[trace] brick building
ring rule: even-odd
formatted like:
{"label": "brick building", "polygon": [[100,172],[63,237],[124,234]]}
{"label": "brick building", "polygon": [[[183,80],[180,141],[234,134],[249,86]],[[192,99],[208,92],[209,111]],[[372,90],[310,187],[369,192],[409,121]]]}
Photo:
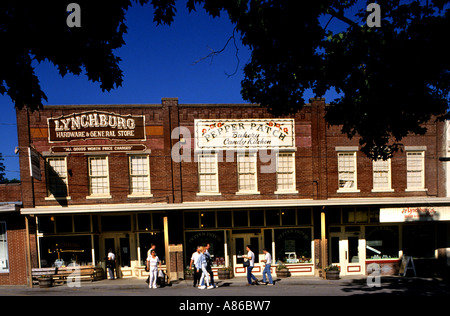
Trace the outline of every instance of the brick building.
{"label": "brick building", "polygon": [[25,218],[20,215],[20,209],[22,204],[21,200],[21,187],[20,183],[9,183],[7,184],[0,184],[0,285],[7,285],[26,284],[27,280],[26,241],[26,227]]}
{"label": "brick building", "polygon": [[[434,271],[445,264],[449,245],[449,201],[446,190],[445,163],[438,159],[446,155],[445,123],[432,121],[427,124],[428,132],[425,136],[408,136],[404,141],[404,148],[389,161],[372,162],[359,151],[358,139],[349,140],[337,127],[329,127],[323,118],[326,108],[324,99],[314,99],[299,112],[291,117],[275,118],[260,106],[249,104],[179,104],[177,98],[163,98],[161,104],[148,105],[48,106],[34,114],[23,110],[17,112],[22,188],[23,214],[30,219],[30,240],[33,266],[51,266],[56,262],[103,265],[108,248],[115,249],[123,276],[143,276],[145,258],[151,243],[156,244],[158,256],[171,265],[172,277],[181,277],[175,271],[175,261],[179,271],[180,261],[176,256],[166,256],[166,252],[176,249],[183,257],[185,267],[196,245],[207,242],[212,244],[211,252],[216,266],[232,266],[235,276],[246,275],[242,264],[245,245],[250,245],[257,256],[254,274],[262,273],[261,254],[264,247],[271,251],[275,260],[287,262],[292,275],[315,275],[320,267],[333,263],[338,264],[343,275],[366,274],[368,264],[380,263],[384,274],[397,273],[401,257],[414,256],[419,271]],[[30,167],[35,176],[30,178]]]}

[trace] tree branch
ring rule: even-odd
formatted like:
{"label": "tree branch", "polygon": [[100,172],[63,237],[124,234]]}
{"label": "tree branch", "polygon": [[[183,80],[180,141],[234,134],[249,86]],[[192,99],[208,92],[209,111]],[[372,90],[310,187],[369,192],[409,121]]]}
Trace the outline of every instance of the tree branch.
{"label": "tree branch", "polygon": [[227,41],[222,49],[216,51],[211,48],[209,48],[211,52],[206,56],[202,57],[192,63],[195,65],[207,59],[211,59],[211,63],[215,56],[217,56],[223,52],[227,47],[232,40],[236,51],[235,55],[237,60],[237,64],[235,70],[232,74],[226,74],[229,78],[237,73],[240,62],[239,55],[238,57],[239,49],[236,43],[235,33],[236,31],[236,27],[235,27],[232,34]]}

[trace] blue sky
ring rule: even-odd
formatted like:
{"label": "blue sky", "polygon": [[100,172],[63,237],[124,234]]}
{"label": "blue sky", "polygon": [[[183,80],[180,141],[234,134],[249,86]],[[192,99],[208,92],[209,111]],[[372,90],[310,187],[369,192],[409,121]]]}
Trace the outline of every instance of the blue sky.
{"label": "blue sky", "polygon": [[[219,56],[196,63],[199,59],[208,55],[211,49],[220,50],[232,34],[233,27],[226,16],[214,19],[206,14],[200,7],[198,11],[189,14],[182,0],[172,26],[157,25],[153,22],[153,10],[150,5],[145,6],[133,5],[126,15],[128,32],[124,37],[126,44],[116,52],[122,59],[120,66],[124,73],[123,86],[108,92],[102,92],[98,83],[89,82],[85,75],[75,76],[69,74],[62,78],[55,67],[49,63],[36,64],[36,72],[40,80],[41,86],[48,98],[47,105],[90,104],[131,104],[160,103],[162,97],[178,97],[180,103],[243,103],[240,83],[243,78],[242,69],[250,57],[250,52],[237,41],[238,46],[239,66],[235,55],[236,51],[232,43]],[[15,178],[20,179],[19,168],[19,158],[14,152],[17,143],[17,130],[14,105],[8,96],[0,96],[0,107],[1,111],[0,128],[2,139],[0,143],[0,152],[3,156],[7,179]],[[334,20],[329,26],[334,28],[338,26]],[[226,74],[233,74],[238,65],[238,71],[231,77]],[[306,100],[312,96],[304,96]]]}
{"label": "blue sky", "polygon": [[[243,78],[242,69],[251,54],[245,47],[239,46],[239,54],[240,62],[238,72],[230,77],[226,75],[235,72],[237,63],[235,46],[230,45],[223,53],[211,60],[196,61],[210,53],[210,49],[220,50],[232,34],[233,28],[227,17],[213,19],[200,10],[190,14],[183,6],[178,8],[178,13],[172,26],[157,26],[153,21],[153,12],[151,6],[134,5],[127,13],[128,34],[124,37],[126,44],[116,52],[122,59],[120,66],[124,73],[122,87],[103,93],[98,83],[89,82],[85,75],[75,76],[69,74],[62,79],[55,67],[49,63],[36,64],[36,72],[40,80],[41,87],[48,97],[47,105],[88,104],[131,104],[160,103],[162,97],[178,97],[180,103],[244,103],[240,93],[240,82]],[[0,151],[3,156],[7,179],[20,178],[18,157],[14,152],[17,143],[17,130],[14,105],[9,96],[0,96],[0,108],[2,112],[0,119],[0,131],[3,136],[0,145]]]}

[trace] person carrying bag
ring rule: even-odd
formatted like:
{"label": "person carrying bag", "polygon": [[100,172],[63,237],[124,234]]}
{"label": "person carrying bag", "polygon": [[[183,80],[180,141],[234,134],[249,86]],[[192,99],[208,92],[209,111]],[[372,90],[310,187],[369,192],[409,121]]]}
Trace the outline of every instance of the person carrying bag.
{"label": "person carrying bag", "polygon": [[147,259],[147,268],[149,271],[150,280],[149,283],[149,288],[153,288],[156,289],[156,283],[158,276],[158,263],[159,265],[159,269],[161,269],[161,262],[157,256],[156,257],[156,253],[153,249],[151,252],[151,257],[150,255]]}

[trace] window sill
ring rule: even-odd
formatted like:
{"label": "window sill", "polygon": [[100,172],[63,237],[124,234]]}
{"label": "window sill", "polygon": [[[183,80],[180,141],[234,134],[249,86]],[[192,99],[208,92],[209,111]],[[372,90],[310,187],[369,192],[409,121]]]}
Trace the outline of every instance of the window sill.
{"label": "window sill", "polygon": [[47,201],[56,201],[67,200],[71,200],[71,197],[70,196],[62,197],[57,197],[51,196],[49,197],[48,197],[43,198]]}
{"label": "window sill", "polygon": [[195,194],[198,196],[221,196],[221,193],[219,192],[199,192]]}
{"label": "window sill", "polygon": [[337,193],[360,193],[360,190],[358,189],[339,189],[338,188]]}
{"label": "window sill", "polygon": [[92,195],[90,196],[86,196],[86,199],[110,199],[113,197],[110,195]]}
{"label": "window sill", "polygon": [[416,188],[408,189],[409,188],[405,189],[405,192],[425,192],[429,190],[425,188]]}
{"label": "window sill", "polygon": [[274,194],[298,194],[298,193],[297,189],[296,191],[275,191]]}
{"label": "window sill", "polygon": [[239,191],[241,192],[237,192],[234,194],[239,195],[258,195],[261,193],[258,191]]}
{"label": "window sill", "polygon": [[152,198],[153,196],[153,194],[144,194],[140,195],[136,194],[130,194],[126,196],[128,197],[126,198]]}
{"label": "window sill", "polygon": [[381,192],[394,192],[394,189],[373,189],[370,191],[376,193]]}

